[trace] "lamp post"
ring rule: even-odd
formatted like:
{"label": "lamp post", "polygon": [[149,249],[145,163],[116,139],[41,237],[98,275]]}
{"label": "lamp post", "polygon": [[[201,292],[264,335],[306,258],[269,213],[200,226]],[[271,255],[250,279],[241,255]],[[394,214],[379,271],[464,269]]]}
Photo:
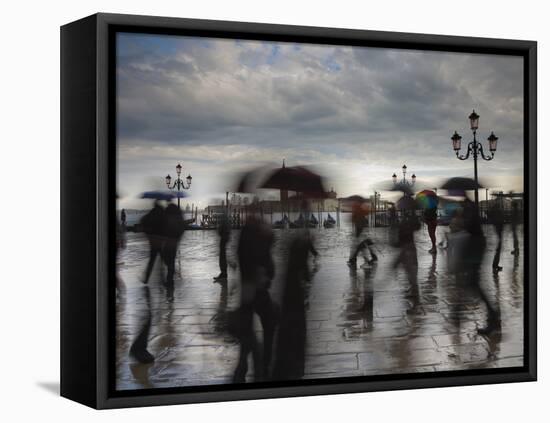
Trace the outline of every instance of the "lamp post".
{"label": "lamp post", "polygon": [[172,186],[171,187],[171,183],[172,177],[168,174],[165,179],[167,187],[171,190],[177,189],[178,195],[178,209],[180,209],[180,197],[179,192],[181,191],[190,189],[191,184],[192,182],[192,178],[190,174],[186,177],[186,183],[184,183],[184,180],[180,177],[182,169],[182,165],[178,163],[176,167],[177,177]]}
{"label": "lamp post", "polygon": [[484,160],[489,161],[493,159],[497,148],[497,138],[492,131],[488,138],[490,155],[485,155],[484,153],[482,144],[476,139],[476,135],[479,124],[479,120],[480,116],[473,110],[469,117],[471,129],[473,133],[473,140],[468,143],[466,155],[460,154],[461,144],[462,137],[456,131],[451,138],[454,152],[455,151],[456,155],[459,160],[465,160],[469,158],[471,153],[473,155],[474,163],[475,197],[475,205],[479,213],[478,174],[478,156]]}
{"label": "lamp post", "polygon": [[403,177],[401,181],[397,182],[397,175],[394,173],[392,176],[393,182],[395,186],[399,183],[400,183],[404,185],[412,187],[415,185],[416,179],[416,175],[412,174],[410,183],[406,178],[407,168],[408,167],[404,164],[402,168]]}

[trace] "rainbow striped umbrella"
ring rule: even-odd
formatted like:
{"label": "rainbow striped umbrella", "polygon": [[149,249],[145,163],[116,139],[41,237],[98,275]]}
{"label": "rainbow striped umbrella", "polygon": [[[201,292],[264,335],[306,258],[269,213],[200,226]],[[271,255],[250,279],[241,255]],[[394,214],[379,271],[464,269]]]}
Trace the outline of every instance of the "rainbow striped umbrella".
{"label": "rainbow striped umbrella", "polygon": [[430,190],[424,190],[418,193],[417,193],[415,198],[419,206],[424,209],[430,209],[437,208],[438,203],[438,199],[437,195],[434,191]]}

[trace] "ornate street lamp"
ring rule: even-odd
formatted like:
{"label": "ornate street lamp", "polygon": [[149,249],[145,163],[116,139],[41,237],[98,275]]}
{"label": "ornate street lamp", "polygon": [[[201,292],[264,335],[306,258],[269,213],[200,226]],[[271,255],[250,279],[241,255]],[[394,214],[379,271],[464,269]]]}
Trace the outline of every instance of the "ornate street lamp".
{"label": "ornate street lamp", "polygon": [[477,209],[479,210],[479,198],[477,186],[479,186],[478,179],[478,171],[477,164],[478,156],[484,160],[489,161],[493,159],[497,148],[497,138],[492,131],[488,138],[490,155],[485,155],[484,153],[482,144],[476,140],[476,134],[479,127],[479,120],[480,116],[474,111],[469,115],[470,127],[473,133],[473,140],[469,143],[468,143],[466,155],[460,154],[462,137],[456,131],[451,138],[453,150],[455,151],[456,155],[459,160],[465,160],[469,158],[472,153],[474,160],[474,178],[476,187],[475,191],[475,204]]}
{"label": "ornate street lamp", "polygon": [[406,178],[407,168],[408,167],[404,164],[402,168],[403,177],[401,181],[397,182],[397,175],[394,173],[392,176],[392,178],[394,185],[401,184],[411,187],[415,185],[416,179],[416,175],[414,174],[411,175],[411,179],[410,183]]}
{"label": "ornate street lamp", "polygon": [[177,178],[171,187],[171,181],[172,179],[170,175],[166,175],[165,181],[168,188],[172,190],[176,189],[178,193],[178,208],[180,208],[180,197],[179,192],[183,190],[187,190],[191,188],[192,178],[190,174],[186,177],[186,183],[182,180],[180,176],[182,171],[182,167],[180,163],[176,166]]}
{"label": "ornate street lamp", "polygon": [[474,132],[476,132],[479,126],[479,120],[480,116],[473,110],[469,117],[471,129]]}

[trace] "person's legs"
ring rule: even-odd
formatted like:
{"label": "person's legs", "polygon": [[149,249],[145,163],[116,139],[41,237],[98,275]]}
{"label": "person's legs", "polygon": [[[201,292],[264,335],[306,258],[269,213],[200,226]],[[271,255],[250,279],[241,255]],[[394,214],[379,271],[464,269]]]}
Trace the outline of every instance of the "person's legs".
{"label": "person's legs", "polygon": [[130,355],[134,358],[141,363],[145,364],[152,363],[155,358],[147,349],[149,337],[150,327],[151,329],[152,317],[150,307],[150,298],[149,287],[144,287],[144,293],[148,308],[145,317],[142,327],[136,338],[132,344],[130,350]]}
{"label": "person's legs", "polygon": [[427,223],[428,231],[429,236],[432,244],[432,248],[429,251],[433,253],[437,251],[436,246],[436,233],[437,221],[434,220]]}
{"label": "person's legs", "polygon": [[407,276],[410,286],[410,292],[409,296],[413,304],[413,308],[419,305],[420,298],[420,294],[418,282],[418,264],[416,248],[412,244],[406,247],[404,254],[403,263]]}
{"label": "person's legs", "polygon": [[215,278],[216,280],[221,279],[226,279],[227,277],[227,261],[226,246],[227,242],[221,238],[219,246],[219,260],[220,274]]}
{"label": "person's legs", "polygon": [[[275,311],[269,292],[266,290],[262,290],[257,293],[256,299],[254,305],[254,309],[260,318],[263,330],[263,353],[261,370],[260,370],[260,366],[256,366],[256,371],[260,371],[264,372],[261,376],[262,379],[267,378],[272,357],[273,341],[276,323]],[[257,380],[259,375],[256,375]]]}
{"label": "person's legs", "polygon": [[245,338],[241,339],[240,345],[239,360],[236,368],[234,373],[233,380],[234,383],[244,383],[246,380],[246,376],[248,369],[248,354],[252,351],[254,347],[254,343],[252,337],[255,335],[252,333]]}
{"label": "person's legs", "polygon": [[368,239],[365,239],[364,241],[358,242],[353,252],[350,257],[349,261],[347,262],[350,264],[355,264],[357,260],[357,256],[360,255],[358,254],[367,248],[367,245]]}
{"label": "person's legs", "polygon": [[239,319],[238,326],[240,347],[239,360],[233,376],[233,383],[244,383],[246,379],[246,375],[248,370],[248,356],[250,352],[254,350],[256,341],[252,326],[253,322],[253,311],[251,306],[243,304],[239,310]]}
{"label": "person's legs", "polygon": [[519,241],[517,233],[517,226],[516,224],[512,224],[513,240],[513,249],[512,254],[516,255],[517,257],[520,253],[519,248]]}
{"label": "person's legs", "polygon": [[499,271],[503,269],[499,265],[501,253],[502,241],[502,237],[503,225],[501,224],[499,225],[495,225],[495,229],[497,236],[497,244],[494,257],[492,266],[494,271]]}
{"label": "person's legs", "polygon": [[156,260],[157,255],[161,254],[160,253],[160,249],[156,244],[155,242],[151,241],[150,240],[149,246],[150,244],[150,249],[149,260],[146,268],[145,275],[143,281],[144,284],[147,284],[149,280],[151,274]]}
{"label": "person's legs", "polygon": [[352,240],[350,247],[350,255],[348,261],[349,264],[355,264],[358,252],[358,249],[359,241],[358,237],[354,237]]}
{"label": "person's legs", "polygon": [[474,266],[468,274],[469,282],[471,290],[478,296],[485,305],[487,310],[487,325],[483,328],[478,329],[478,332],[482,334],[486,333],[490,333],[495,330],[500,328],[501,323],[500,318],[500,311],[498,305],[493,305],[485,292],[480,285],[479,266]]}
{"label": "person's legs", "polygon": [[378,258],[373,249],[372,246],[374,244],[372,240],[369,238],[368,237],[365,241],[366,248],[368,249],[370,256],[369,264],[370,263],[372,263],[378,261]]}
{"label": "person's legs", "polygon": [[176,250],[171,247],[165,249],[165,256],[164,258],[167,269],[166,284],[167,287],[173,287],[174,285],[175,266]]}

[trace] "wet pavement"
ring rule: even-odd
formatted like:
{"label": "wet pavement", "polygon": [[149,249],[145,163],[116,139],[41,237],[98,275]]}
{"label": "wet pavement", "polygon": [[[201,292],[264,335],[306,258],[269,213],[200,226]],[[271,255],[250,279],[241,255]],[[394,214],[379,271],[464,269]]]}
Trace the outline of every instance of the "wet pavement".
{"label": "wet pavement", "polygon": [[[392,268],[398,250],[388,245],[388,228],[369,229],[379,261],[372,266],[364,265],[361,257],[355,271],[347,266],[352,228],[345,225],[341,228],[312,230],[319,253],[319,267],[307,289],[306,310],[307,331],[306,338],[305,378],[319,378],[523,366],[523,252],[519,257],[512,255],[512,234],[509,226],[505,226],[501,259],[502,271],[494,276],[491,267],[497,241],[492,226],[484,227],[488,243],[481,274],[482,286],[492,302],[501,308],[502,329],[488,336],[479,335],[477,329],[485,326],[487,314],[485,305],[476,296],[457,287],[455,277],[447,272],[446,250],[439,248],[436,256],[429,253],[430,244],[425,226],[417,233],[419,304],[414,308],[411,301],[410,286],[403,268]],[[158,264],[147,287],[141,283],[148,256],[147,242],[142,234],[128,233],[126,249],[119,256],[119,274],[126,287],[124,294],[117,299],[116,316],[116,382],[118,390],[231,383],[238,358],[239,344],[226,330],[226,312],[239,306],[239,270],[230,266],[227,286],[214,283],[212,277],[218,274],[218,238],[215,231],[188,231],[184,235],[178,252],[174,298],[170,302],[160,282],[162,270]],[[278,269],[270,291],[275,301],[280,301],[285,239],[292,234],[292,230],[276,230],[274,255]],[[152,364],[141,364],[129,355],[130,346],[144,327],[150,327],[147,350],[156,358]],[[233,231],[228,250],[230,264],[235,264],[234,250],[239,231]],[[438,226],[438,242],[449,228]],[[255,326],[261,339],[261,326],[255,320]],[[250,373],[246,381],[254,380]]]}

